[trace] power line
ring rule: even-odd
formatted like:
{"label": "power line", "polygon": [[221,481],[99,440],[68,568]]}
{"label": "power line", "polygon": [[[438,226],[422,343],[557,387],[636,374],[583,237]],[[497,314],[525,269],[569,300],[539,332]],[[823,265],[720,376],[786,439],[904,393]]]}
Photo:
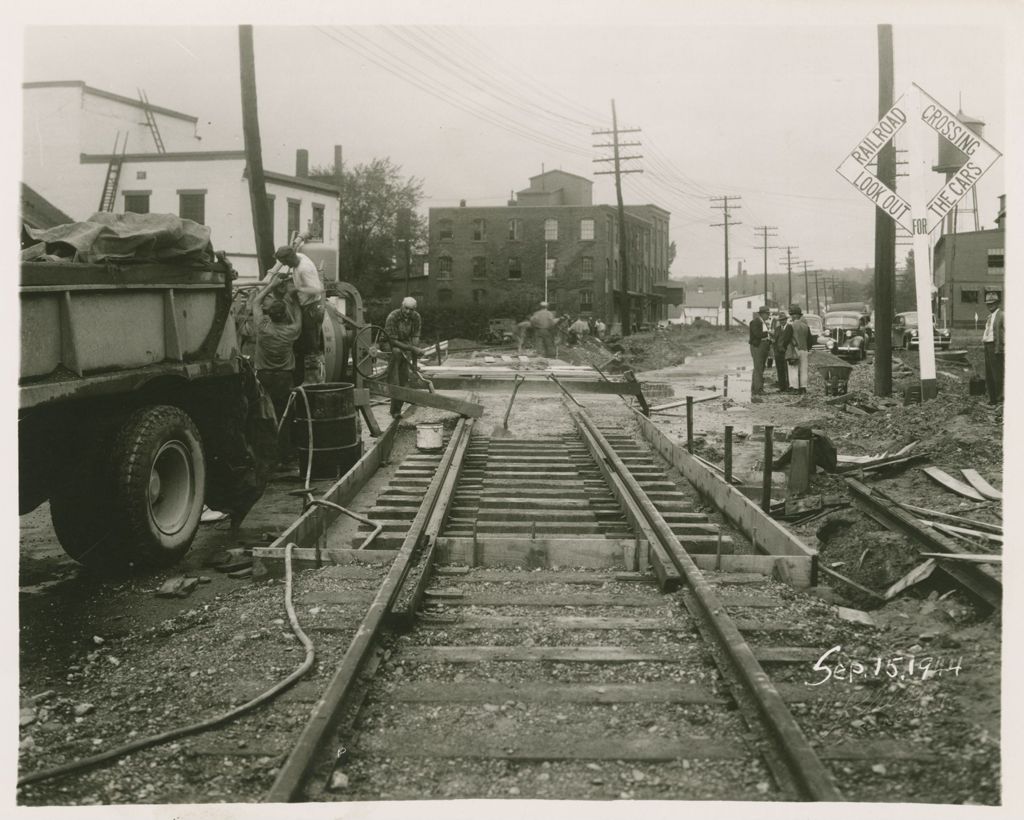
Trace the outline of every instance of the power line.
{"label": "power line", "polygon": [[[711,227],[724,227],[724,286],[725,308],[725,327],[727,331],[730,327],[730,313],[731,307],[729,295],[729,224],[738,225],[743,223],[737,222],[730,223],[730,199],[737,200],[739,196],[721,196],[719,197],[711,197],[712,202],[721,202],[721,205],[711,204],[711,209],[719,209],[723,211],[723,223],[715,223]],[[740,208],[740,205],[732,205],[731,208]]]}
{"label": "power line", "polygon": [[775,238],[778,234],[768,232],[777,230],[776,226],[761,225],[754,228],[755,232],[758,231],[762,232],[762,236],[763,246],[755,246],[754,250],[762,250],[764,254],[764,296],[766,306],[768,301],[768,284],[767,251],[770,249],[777,249],[779,246],[769,245],[768,242],[769,238]]}

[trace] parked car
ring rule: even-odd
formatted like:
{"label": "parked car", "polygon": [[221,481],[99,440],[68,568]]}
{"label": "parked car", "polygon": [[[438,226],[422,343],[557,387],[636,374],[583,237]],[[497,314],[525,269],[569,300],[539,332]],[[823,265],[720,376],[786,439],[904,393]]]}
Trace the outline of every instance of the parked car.
{"label": "parked car", "polygon": [[825,323],[822,318],[816,314],[804,314],[803,318],[808,326],[814,340],[812,344],[812,350],[819,350],[830,351],[833,346],[829,338],[826,334]]}
{"label": "parked car", "polygon": [[[911,350],[917,349],[919,336],[918,315],[917,311],[898,313],[893,320],[891,332],[892,347]],[[933,323],[933,336],[935,348],[948,350],[950,346],[951,334],[948,328],[937,328]]]}
{"label": "parked car", "polygon": [[861,318],[862,314],[858,311],[829,311],[825,316],[826,334],[833,343],[832,353],[837,356],[852,361],[863,361],[866,357],[866,352],[868,339]]}

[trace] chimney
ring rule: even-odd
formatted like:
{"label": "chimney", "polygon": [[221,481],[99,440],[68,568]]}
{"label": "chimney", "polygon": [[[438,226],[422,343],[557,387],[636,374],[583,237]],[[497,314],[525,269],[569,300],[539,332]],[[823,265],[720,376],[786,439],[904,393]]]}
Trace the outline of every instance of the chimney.
{"label": "chimney", "polygon": [[340,178],[343,168],[343,153],[341,145],[334,145],[334,165],[335,175]]}
{"label": "chimney", "polygon": [[296,177],[305,178],[309,176],[309,159],[308,150],[304,149],[298,149],[296,153]]}
{"label": "chimney", "polygon": [[467,204],[465,199],[461,199],[459,205],[459,207],[463,208],[466,207],[466,203]]}

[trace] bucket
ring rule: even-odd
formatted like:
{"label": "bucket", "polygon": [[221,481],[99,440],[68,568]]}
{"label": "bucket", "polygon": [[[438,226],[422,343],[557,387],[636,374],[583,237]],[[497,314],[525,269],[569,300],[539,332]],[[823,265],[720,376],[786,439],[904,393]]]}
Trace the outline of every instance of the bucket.
{"label": "bucket", "polygon": [[[354,401],[354,386],[349,383],[306,384],[296,390],[292,428],[292,438],[299,455],[299,473],[305,477],[308,462],[312,457],[311,478],[335,478],[347,472],[359,459],[362,453],[361,429]],[[305,393],[309,407],[308,413],[301,392]],[[312,441],[310,441],[310,428],[312,428]]]}
{"label": "bucket", "polygon": [[417,449],[421,451],[435,451],[441,449],[443,442],[443,425],[440,423],[423,423],[417,425],[416,430],[417,435],[416,442]]}

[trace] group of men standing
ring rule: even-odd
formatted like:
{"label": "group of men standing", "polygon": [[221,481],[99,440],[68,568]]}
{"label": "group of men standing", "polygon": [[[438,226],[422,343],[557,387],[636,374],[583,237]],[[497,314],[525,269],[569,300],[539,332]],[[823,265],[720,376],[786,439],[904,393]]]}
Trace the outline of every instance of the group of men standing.
{"label": "group of men standing", "polygon": [[777,375],[777,389],[781,392],[806,393],[809,379],[809,353],[814,343],[814,338],[798,304],[791,304],[789,313],[780,310],[773,328],[769,323],[770,310],[765,304],[759,307],[749,326],[749,343],[753,362],[752,401],[756,403],[763,401],[764,385],[764,371],[769,357],[774,358]]}
{"label": "group of men standing", "polygon": [[558,344],[560,335],[564,334],[566,343],[573,346],[588,334],[602,340],[608,327],[601,319],[593,317],[587,318],[580,316],[573,322],[568,315],[557,316],[550,309],[550,304],[544,300],[530,318],[517,324],[516,333],[519,353],[522,354],[528,334],[533,334],[535,348],[543,357],[556,358],[558,354]]}

